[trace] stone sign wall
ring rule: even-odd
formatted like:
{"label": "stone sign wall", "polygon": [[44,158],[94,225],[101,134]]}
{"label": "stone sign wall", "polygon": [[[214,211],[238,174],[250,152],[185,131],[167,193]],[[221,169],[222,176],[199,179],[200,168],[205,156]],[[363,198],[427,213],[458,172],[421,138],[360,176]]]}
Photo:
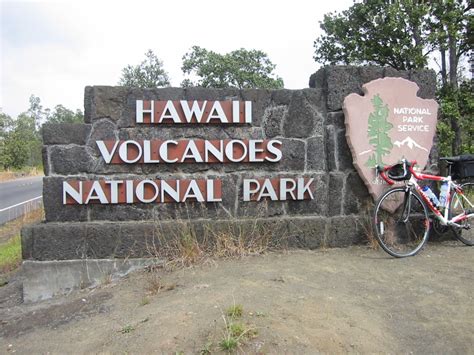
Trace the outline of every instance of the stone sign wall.
{"label": "stone sign wall", "polygon": [[[252,90],[188,88],[169,88],[149,90],[94,86],[85,88],[85,122],[81,124],[47,124],[43,131],[43,157],[45,173],[43,192],[46,222],[23,229],[22,235],[23,259],[33,261],[149,257],[151,245],[158,235],[172,235],[177,222],[191,224],[199,237],[211,230],[216,231],[235,225],[245,231],[250,229],[271,232],[273,239],[289,246],[312,248],[323,246],[346,246],[364,240],[363,212],[371,201],[367,189],[354,168],[349,147],[346,142],[342,106],[344,98],[351,93],[362,93],[362,85],[374,79],[386,77],[403,77],[417,83],[420,88],[419,97],[435,98],[435,73],[430,71],[398,72],[385,67],[325,67],[310,77],[310,88],[301,90]],[[141,142],[154,140],[249,140],[264,141],[273,140],[281,142],[281,159],[277,161],[229,163],[146,164],[140,161],[132,164],[107,164],[97,141],[128,141]],[[100,204],[65,203],[64,182],[76,187],[82,181],[108,181],[177,180],[221,180],[219,202],[144,203]],[[208,125],[184,124],[144,125],[136,120],[136,100],[175,101],[228,101],[251,102],[251,124],[242,119],[236,125],[212,124]],[[280,182],[284,179],[308,181],[312,178],[311,190],[312,198],[300,199],[287,197],[274,200],[270,198],[244,200],[244,181],[253,180],[263,183],[266,179]],[[433,150],[430,160],[435,163],[436,154]]]}

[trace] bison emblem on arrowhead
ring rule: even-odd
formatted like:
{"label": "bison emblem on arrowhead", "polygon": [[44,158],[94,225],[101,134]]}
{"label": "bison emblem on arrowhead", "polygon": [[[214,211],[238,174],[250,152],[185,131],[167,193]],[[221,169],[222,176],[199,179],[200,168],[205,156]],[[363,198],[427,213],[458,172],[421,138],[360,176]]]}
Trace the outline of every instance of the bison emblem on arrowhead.
{"label": "bison emblem on arrowhead", "polygon": [[364,95],[351,94],[346,97],[343,104],[343,109],[345,117],[346,138],[351,151],[354,165],[374,199],[378,197],[388,187],[384,181],[376,177],[375,166],[389,165],[397,163],[400,159],[415,160],[422,169],[426,166],[436,130],[438,105],[436,101],[431,99],[423,99],[416,96],[419,89],[418,84],[402,78],[383,78],[366,83],[362,88]]}

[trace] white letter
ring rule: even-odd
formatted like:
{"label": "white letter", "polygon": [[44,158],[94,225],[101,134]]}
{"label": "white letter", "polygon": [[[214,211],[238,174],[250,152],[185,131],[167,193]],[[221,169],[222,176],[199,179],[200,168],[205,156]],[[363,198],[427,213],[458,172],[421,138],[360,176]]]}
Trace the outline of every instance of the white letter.
{"label": "white letter", "polygon": [[[232,140],[226,145],[225,149],[226,157],[232,162],[239,162],[243,161],[246,158],[247,154],[247,147],[242,141],[236,140]],[[238,158],[234,158],[234,146],[233,148],[234,143],[238,143],[239,144],[243,147],[244,151],[242,157]]]}
{"label": "white letter", "polygon": [[[296,188],[296,183],[294,179],[288,178],[282,178],[280,181],[280,200],[285,201],[287,193],[291,193],[290,194],[293,200],[296,200],[295,193],[294,195],[294,191]],[[288,187],[288,183],[290,183],[292,187]]]}
{"label": "white letter", "polygon": [[207,180],[207,202],[221,202],[222,200],[222,198],[215,198],[214,195],[215,195],[214,186],[215,180]]}
{"label": "white letter", "polygon": [[[136,190],[136,195],[138,199],[139,200],[144,203],[150,203],[152,202],[158,197],[159,191],[158,187],[154,181],[148,180],[143,180],[138,183]],[[148,199],[145,198],[145,184],[149,184],[153,187],[155,191],[153,197]]]}
{"label": "white letter", "polygon": [[204,198],[195,180],[191,180],[187,190],[186,191],[182,202],[184,202],[189,198],[196,198],[198,202],[204,202]]}
{"label": "white letter", "polygon": [[68,182],[64,181],[63,182],[63,204],[67,204],[67,195],[68,195],[72,198],[79,204],[83,204],[82,197],[82,181],[78,181],[79,185],[79,189],[77,192]]}
{"label": "white letter", "polygon": [[310,189],[310,186],[314,180],[314,178],[309,179],[305,186],[304,179],[305,178],[298,178],[298,187],[297,192],[298,200],[302,200],[304,199],[304,195],[306,191],[309,193],[311,201],[313,199],[314,199],[313,195]]}
{"label": "white letter", "polygon": [[168,144],[171,144],[178,145],[178,142],[173,140],[166,140],[168,141],[164,141],[160,147],[159,152],[159,154],[162,160],[167,163],[174,163],[178,161],[178,157],[173,160],[168,159]]}
{"label": "white letter", "polygon": [[[119,149],[119,155],[122,161],[126,163],[135,163],[140,160],[140,159],[142,155],[142,148],[139,143],[132,140],[129,140],[122,143]],[[138,154],[136,158],[134,159],[129,159],[128,156],[128,149],[127,149],[129,144],[131,144],[137,147],[138,149]]]}
{"label": "white letter", "polygon": [[262,162],[265,160],[262,158],[256,158],[257,153],[260,153],[264,151],[262,148],[256,148],[257,143],[258,144],[262,144],[263,142],[263,140],[249,140],[249,162]]}
{"label": "white letter", "polygon": [[[269,179],[265,179],[265,180],[259,195],[257,199],[257,201],[260,201],[262,197],[270,197],[272,201],[274,201],[278,200],[276,193],[271,183],[271,180]],[[264,192],[267,191],[269,192]]]}
{"label": "white letter", "polygon": [[159,163],[159,160],[152,160],[151,157],[151,145],[149,140],[144,140],[143,143],[144,162],[145,163]]}
{"label": "white letter", "polygon": [[174,190],[172,186],[169,185],[166,181],[162,180],[161,181],[161,202],[165,202],[165,192],[176,202],[180,202],[179,198],[180,184],[180,180],[176,181],[176,190]]}
{"label": "white letter", "polygon": [[[228,123],[228,120],[225,114],[219,101],[215,101],[213,106],[210,111],[210,113],[207,119],[206,123],[210,123],[208,122],[212,119],[218,119],[222,122],[220,123]],[[216,114],[214,113],[215,111],[216,113]]]}
{"label": "white letter", "polygon": [[276,162],[280,161],[282,157],[282,153],[279,147],[274,146],[277,145],[281,146],[282,144],[282,142],[277,140],[270,140],[267,145],[267,151],[275,155],[275,158],[270,158],[268,157],[264,158],[268,161],[272,162]]}
{"label": "white letter", "polygon": [[[243,182],[243,201],[250,201],[250,199],[251,195],[255,193],[260,189],[260,185],[258,181],[255,179],[244,179]],[[256,186],[256,188],[254,189],[250,189],[251,184],[255,184]]]}
{"label": "white letter", "polygon": [[134,185],[133,180],[126,180],[126,202],[129,203],[134,203]]}
{"label": "white letter", "polygon": [[233,114],[233,123],[240,123],[240,102],[238,101],[234,101],[232,102]]}
{"label": "white letter", "polygon": [[207,164],[209,161],[209,153],[211,153],[218,161],[222,163],[224,160],[224,155],[223,142],[221,139],[219,142],[219,148],[216,148],[211,142],[211,141],[206,140],[205,143],[205,156],[204,160]]}
{"label": "white letter", "polygon": [[143,114],[146,113],[150,113],[151,115],[151,123],[154,123],[154,101],[150,101],[151,107],[150,105],[151,109],[149,110],[144,110],[144,104],[143,100],[136,100],[136,123],[143,123]]}
{"label": "white letter", "polygon": [[105,183],[110,185],[111,197],[110,203],[115,204],[119,203],[118,202],[118,185],[122,184],[124,182],[120,181],[106,181]]}
{"label": "white letter", "polygon": [[[190,140],[187,145],[184,152],[181,162],[184,162],[185,159],[190,158],[194,159],[196,163],[197,162],[202,164],[203,160],[198,150],[194,141]],[[190,154],[190,156],[188,152],[192,153]]]}
{"label": "white letter", "polygon": [[[87,204],[92,200],[99,200],[101,204],[108,204],[108,201],[102,188],[99,181],[94,181],[85,203]],[[97,195],[93,196],[93,194],[94,193]]]}
{"label": "white letter", "polygon": [[116,150],[119,143],[119,141],[116,141],[113,147],[111,152],[109,152],[103,140],[97,140],[96,143],[104,160],[107,164],[109,164]]}
{"label": "white letter", "polygon": [[251,123],[252,121],[252,102],[250,101],[245,101],[245,123]]}
{"label": "white letter", "polygon": [[189,105],[187,101],[181,99],[180,103],[185,116],[186,122],[190,123],[192,119],[192,116],[195,115],[197,122],[201,122],[203,114],[204,114],[207,101],[204,101],[202,107],[199,107],[199,103],[195,100],[193,101],[191,109],[190,110]]}
{"label": "white letter", "polygon": [[[164,119],[172,119],[174,123],[182,123],[176,110],[176,109],[171,100],[168,100],[165,107],[159,120],[159,124],[160,122],[161,124]],[[167,113],[169,110],[169,114]]]}

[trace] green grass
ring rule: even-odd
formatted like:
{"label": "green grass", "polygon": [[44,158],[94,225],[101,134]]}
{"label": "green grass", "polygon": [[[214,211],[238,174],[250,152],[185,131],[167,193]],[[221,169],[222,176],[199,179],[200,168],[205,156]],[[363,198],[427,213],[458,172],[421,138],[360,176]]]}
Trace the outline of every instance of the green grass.
{"label": "green grass", "polygon": [[243,306],[239,304],[234,304],[234,305],[227,308],[225,313],[228,317],[233,318],[238,318],[242,317],[243,313]]}
{"label": "green grass", "polygon": [[17,235],[5,243],[0,245],[0,272],[8,272],[13,270],[17,268],[21,262],[21,239],[19,235]]}

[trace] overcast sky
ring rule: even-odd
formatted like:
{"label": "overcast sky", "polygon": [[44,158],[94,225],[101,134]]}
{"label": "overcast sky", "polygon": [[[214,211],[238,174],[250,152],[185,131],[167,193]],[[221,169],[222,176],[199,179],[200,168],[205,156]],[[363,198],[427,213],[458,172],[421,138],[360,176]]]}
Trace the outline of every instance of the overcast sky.
{"label": "overcast sky", "polygon": [[311,1],[296,0],[286,1],[241,0],[237,1],[127,1],[11,1],[1,0],[1,39],[0,106],[5,113],[15,116],[29,107],[28,98],[33,94],[40,97],[44,107],[54,108],[59,103],[71,109],[83,109],[83,93],[85,85],[117,85],[122,68],[129,64],[135,65],[142,61],[147,50],[151,48],[164,63],[164,67],[170,76],[172,86],[178,86],[183,78],[180,68],[182,57],[194,44],[223,54],[239,48],[264,50],[276,66],[276,74],[282,77],[287,88],[296,89],[307,87],[309,76],[319,68],[313,59],[313,42],[320,32],[319,23],[325,13],[336,10],[343,10],[352,4],[353,0]]}

